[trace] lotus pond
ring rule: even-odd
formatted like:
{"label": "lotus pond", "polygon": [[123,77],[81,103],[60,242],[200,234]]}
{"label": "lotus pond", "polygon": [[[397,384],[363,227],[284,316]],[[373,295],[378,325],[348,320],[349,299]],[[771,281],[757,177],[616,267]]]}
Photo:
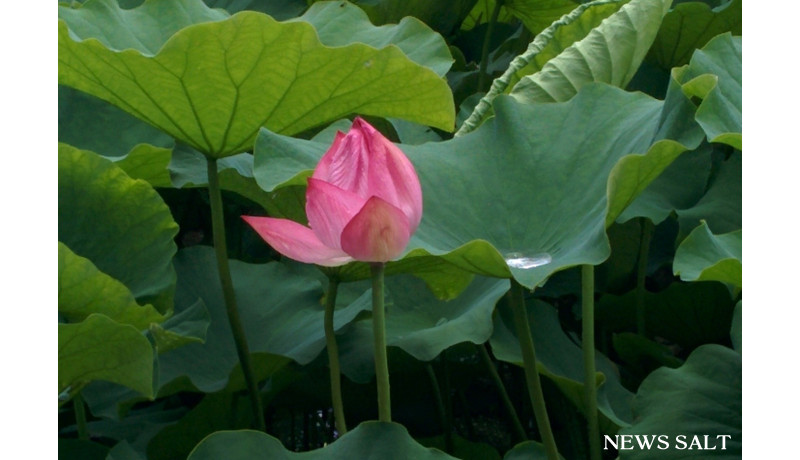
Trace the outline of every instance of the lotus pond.
{"label": "lotus pond", "polygon": [[58,167],[58,448],[60,459],[154,460],[271,459],[741,459],[742,319],[742,0],[407,0],[89,0],[58,3],[59,124]]}

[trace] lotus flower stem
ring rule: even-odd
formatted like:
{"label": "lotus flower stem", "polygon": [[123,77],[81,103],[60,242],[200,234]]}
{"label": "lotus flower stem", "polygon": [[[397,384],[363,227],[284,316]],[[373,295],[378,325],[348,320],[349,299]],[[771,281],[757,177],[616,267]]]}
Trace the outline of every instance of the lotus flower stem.
{"label": "lotus flower stem", "polygon": [[590,456],[591,460],[600,460],[602,456],[600,444],[600,435],[597,408],[597,394],[595,360],[594,313],[594,265],[582,265],[582,343],[584,363],[584,399],[588,429]]}
{"label": "lotus flower stem", "polygon": [[497,22],[500,10],[503,6],[504,0],[496,0],[495,5],[490,18],[485,36],[483,41],[481,57],[479,73],[478,91],[482,91],[485,89],[488,76],[487,70],[491,39],[495,26]]}
{"label": "lotus flower stem", "polygon": [[445,440],[445,452],[452,455],[452,426],[448,417],[440,386],[434,368],[430,363],[426,363],[425,366],[433,391],[436,403],[437,410]]}
{"label": "lotus flower stem", "polygon": [[527,440],[527,434],[522,425],[501,378],[491,358],[487,349],[487,344],[476,345],[480,355],[500,395],[506,411],[511,419],[513,428],[517,436],[519,441]]}
{"label": "lotus flower stem", "polygon": [[390,386],[386,344],[384,298],[384,279],[385,263],[371,263],[372,285],[372,308],[374,343],[374,353],[378,400],[379,421],[386,422],[391,422]]}
{"label": "lotus flower stem", "polygon": [[646,337],[646,323],[645,286],[649,249],[654,229],[653,223],[647,218],[640,218],[641,233],[639,253],[637,265],[636,309],[636,318],[637,332],[641,337]]}
{"label": "lotus flower stem", "polygon": [[511,278],[510,302],[514,315],[514,321],[523,358],[523,363],[528,391],[537,424],[547,456],[548,460],[559,460],[559,455],[545,404],[540,377],[536,365],[536,358],[534,346],[527,315],[524,296],[524,288],[517,281]]}
{"label": "lotus flower stem", "polygon": [[258,430],[266,431],[266,425],[260,396],[252,367],[246,336],[239,316],[233,284],[228,263],[222,199],[216,159],[207,156],[209,196],[211,211],[213,239],[216,255],[219,275],[225,301],[227,314],[234,339],[239,359],[250,397],[253,414]]}
{"label": "lotus flower stem", "polygon": [[73,397],[73,406],[74,408],[78,434],[78,439],[88,441],[89,437],[84,401],[80,392]]}
{"label": "lotus flower stem", "polygon": [[341,389],[341,379],[338,348],[334,328],[334,313],[339,282],[339,280],[334,276],[329,278],[329,281],[326,299],[324,318],[324,326],[329,362],[332,404],[334,413],[336,429],[340,437],[346,433],[347,429],[343,405],[343,401]]}

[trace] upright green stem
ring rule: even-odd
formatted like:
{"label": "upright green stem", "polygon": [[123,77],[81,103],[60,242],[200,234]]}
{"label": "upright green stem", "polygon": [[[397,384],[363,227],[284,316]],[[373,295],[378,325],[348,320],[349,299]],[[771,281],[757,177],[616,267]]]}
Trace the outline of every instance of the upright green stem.
{"label": "upright green stem", "polygon": [[383,422],[391,422],[390,385],[386,344],[384,298],[384,277],[385,265],[381,263],[372,263],[371,267],[372,281],[372,306],[375,366],[377,385],[379,420]]}
{"label": "upright green stem", "polygon": [[639,253],[637,265],[636,309],[636,315],[637,333],[641,336],[646,336],[646,326],[645,283],[649,250],[651,240],[654,229],[653,223],[647,218],[640,218],[641,233]]}
{"label": "upright green stem", "polygon": [[73,404],[78,434],[78,439],[83,440],[89,440],[89,436],[84,402],[80,392],[73,397]]}
{"label": "upright green stem", "polygon": [[523,358],[523,363],[528,390],[536,420],[548,460],[559,460],[559,455],[546,409],[540,377],[536,365],[536,359],[534,345],[529,325],[524,297],[524,288],[517,281],[511,278],[510,302],[514,315],[514,321]]}
{"label": "upright green stem", "polygon": [[448,417],[438,380],[435,371],[430,363],[426,363],[425,367],[434,391],[434,395],[445,441],[445,452],[452,454],[453,452],[452,426]]}
{"label": "upright green stem", "polygon": [[506,411],[511,419],[513,428],[517,436],[519,441],[527,440],[527,435],[523,427],[497,370],[488,352],[485,344],[481,345],[475,345],[500,395]]}
{"label": "upright green stem", "polygon": [[582,343],[584,363],[584,398],[588,428],[590,455],[591,460],[600,460],[602,456],[600,441],[599,421],[597,411],[597,396],[595,360],[594,315],[594,265],[582,265]]}
{"label": "upright green stem", "polygon": [[257,428],[262,431],[266,431],[266,427],[261,400],[251,363],[249,350],[244,330],[239,316],[234,289],[229,267],[227,253],[222,199],[216,159],[207,158],[209,190],[209,196],[211,211],[213,238],[219,275],[225,301],[227,314],[234,339],[238,356],[251,400],[251,405]]}
{"label": "upright green stem", "polygon": [[495,5],[488,23],[487,31],[483,41],[480,65],[479,74],[478,91],[483,91],[486,87],[486,83],[488,79],[487,71],[489,50],[492,36],[499,14],[501,8],[505,0],[496,0]]}
{"label": "upright green stem", "polygon": [[331,393],[336,428],[340,437],[347,432],[341,389],[341,379],[338,348],[334,328],[334,313],[339,282],[334,276],[329,278],[324,317],[324,327],[329,361]]}

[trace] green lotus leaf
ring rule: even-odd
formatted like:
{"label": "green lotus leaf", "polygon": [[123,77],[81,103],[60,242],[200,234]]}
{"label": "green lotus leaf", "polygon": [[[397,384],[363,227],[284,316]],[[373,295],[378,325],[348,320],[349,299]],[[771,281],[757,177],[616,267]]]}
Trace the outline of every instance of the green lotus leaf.
{"label": "green lotus leaf", "polygon": [[[426,289],[422,281],[407,275],[398,275],[385,278],[386,310],[386,340],[388,346],[400,348],[418,360],[431,361],[447,348],[462,342],[483,343],[492,335],[492,315],[496,303],[510,287],[508,281],[477,276],[457,298],[447,301],[439,300]],[[368,382],[374,375],[372,319],[356,320],[342,333],[339,343],[343,372],[354,381]],[[371,309],[371,289],[367,291],[353,303],[360,309]]]}
{"label": "green lotus leaf", "polygon": [[453,60],[446,42],[443,38],[418,19],[413,17],[404,17],[399,23],[377,27],[372,24],[364,11],[352,3],[341,1],[324,1],[314,3],[304,14],[291,21],[304,21],[312,24],[317,31],[320,41],[327,46],[338,47],[349,45],[353,43],[362,43],[375,48],[381,48],[394,44],[412,61],[429,68],[441,77],[449,70]]}
{"label": "green lotus leaf", "polygon": [[143,454],[135,450],[128,442],[123,440],[111,448],[105,460],[147,460]]}
{"label": "green lotus leaf", "polygon": [[[570,399],[579,409],[584,410],[583,388],[584,374],[581,348],[561,328],[556,309],[538,299],[527,303],[528,316],[537,356],[537,365],[540,373],[557,384],[566,397]],[[611,422],[613,426],[607,426],[608,432],[616,427],[628,425],[632,419],[630,404],[632,394],[622,386],[616,365],[606,357],[598,352],[595,359],[599,386],[597,391],[598,409],[607,422]],[[497,359],[522,366],[522,356],[510,308],[501,305],[495,318],[493,335],[491,339],[492,350]]]}
{"label": "green lotus leaf", "polygon": [[59,395],[66,390],[78,388],[93,380],[104,380],[126,386],[149,398],[153,398],[153,350],[147,338],[133,326],[119,323],[103,315],[94,313],[80,323],[58,324],[58,337]]}
{"label": "green lotus leaf", "polygon": [[[538,34],[552,23],[578,6],[576,2],[569,0],[505,0],[502,5],[497,20],[501,22],[506,22],[514,18],[521,20],[527,29],[534,34]],[[496,0],[479,0],[461,26],[461,30],[469,30],[478,25],[489,21],[496,4]]]}
{"label": "green lotus leaf", "polygon": [[583,85],[593,82],[604,82],[620,87],[625,87],[637,71],[655,37],[663,17],[669,8],[671,0],[631,0],[593,29],[582,39],[574,43],[555,57],[547,61],[539,72],[523,77],[514,87],[510,94],[521,101],[532,102],[554,102],[565,101],[574,96]]}
{"label": "green lotus leaf", "polygon": [[[455,434],[452,436],[453,448],[453,455],[462,460],[500,460],[500,455],[494,447],[484,442],[474,442]],[[425,447],[430,447],[438,449],[442,451],[446,451],[446,441],[444,436],[438,436],[427,438],[418,438],[415,440]]]}
{"label": "green lotus leaf", "polygon": [[69,322],[81,322],[91,314],[99,313],[121,324],[129,324],[140,330],[148,328],[150,324],[163,322],[165,318],[150,305],[139,306],[132,293],[120,282],[102,272],[88,259],[78,256],[65,245],[59,241],[59,293],[58,291],[59,315]]}
{"label": "green lotus leaf", "polygon": [[444,36],[450,36],[457,31],[459,26],[470,11],[476,0],[452,0],[444,2],[425,0],[354,0],[356,4],[367,13],[373,23],[378,24],[396,24],[406,17],[411,16],[419,19]]}
{"label": "green lotus leaf", "polygon": [[[354,112],[370,115],[402,118],[452,131],[455,116],[451,93],[445,81],[430,70],[412,62],[397,48],[391,46],[378,50],[362,44],[331,48],[320,43],[313,27],[303,21],[280,23],[261,13],[244,11],[224,20],[220,11],[208,9],[198,0],[152,0],[133,10],[121,10],[107,0],[95,0],[76,10],[60,7],[59,36],[59,83],[88,93],[114,104],[208,156],[219,158],[250,150],[261,125],[289,136]],[[155,27],[160,33],[150,33]],[[104,26],[85,26],[97,23]]]}
{"label": "green lotus leaf", "polygon": [[670,10],[664,18],[657,35],[647,56],[647,60],[655,63],[665,69],[669,69],[687,64],[695,50],[703,47],[709,40],[722,33],[729,32],[735,35],[742,35],[742,0],[733,0],[713,9],[705,2],[700,1],[680,3]]}
{"label": "green lotus leaf", "polygon": [[[512,61],[501,77],[495,79],[486,95],[477,102],[474,109],[459,126],[457,136],[473,130],[486,118],[491,114],[491,103],[498,95],[510,92],[523,77],[533,75],[541,71],[547,62],[560,54],[575,43],[583,39],[604,20],[619,10],[626,2],[615,0],[598,0],[577,6],[568,14],[554,22],[535,37],[526,50]],[[494,0],[488,0],[489,4]]]}
{"label": "green lotus leaf", "polygon": [[299,453],[288,451],[280,441],[264,433],[250,430],[217,432],[210,435],[197,445],[187,460],[216,460],[222,458],[233,460],[283,459],[342,459],[381,460],[395,458],[406,458],[420,460],[450,459],[454,458],[438,450],[421,446],[409,435],[405,427],[396,423],[378,422],[364,422],[334,442],[321,449]]}
{"label": "green lotus leaf", "polygon": [[[487,276],[512,277],[532,289],[558,270],[581,264],[597,264],[608,258],[609,248],[605,231],[607,214],[618,211],[682,150],[695,147],[700,138],[692,131],[672,129],[671,125],[678,123],[678,114],[690,118],[692,113],[645,96],[598,84],[587,87],[569,102],[560,104],[522,104],[506,96],[496,98],[495,105],[496,117],[472,133],[447,141],[416,146],[401,146],[414,164],[422,184],[425,211],[420,225],[410,243],[406,258],[435,255],[464,270]],[[301,184],[327,148],[326,144],[289,138],[263,129],[257,142],[255,176],[260,186],[266,190],[290,184]],[[517,258],[540,258],[537,268],[510,268],[503,258]],[[617,168],[617,163],[628,154],[646,152],[642,161],[627,161]],[[566,128],[570,135],[553,136]]]}
{"label": "green lotus leaf", "polygon": [[[548,458],[544,445],[536,441],[526,441],[516,445],[506,453],[502,460],[547,460]],[[559,455],[559,457],[563,459],[563,456]]]}
{"label": "green lotus leaf", "polygon": [[122,110],[100,99],[66,86],[58,85],[58,138],[60,142],[74,146],[78,148],[96,152],[107,157],[120,157],[127,154],[141,143],[146,143],[158,147],[169,147],[174,143],[172,138],[155,128]]}
{"label": "green lotus leaf", "polygon": [[[256,265],[231,260],[230,265],[239,310],[248,340],[250,350],[254,355],[254,367],[257,373],[272,373],[278,365],[285,365],[290,358],[302,364],[310,362],[324,349],[325,343],[323,324],[323,289],[317,278],[298,274],[286,266],[278,263]],[[179,282],[176,291],[176,311],[180,314],[179,306],[194,304],[199,296],[207,307],[212,320],[204,344],[191,344],[159,355],[159,388],[163,388],[174,381],[181,385],[188,384],[201,391],[210,392],[236,387],[245,388],[240,376],[230,377],[238,360],[226,314],[222,292],[216,270],[216,262],[213,249],[204,245],[181,250],[174,260]],[[364,306],[355,304],[337,309],[334,324],[337,331],[354,319]],[[266,354],[282,356],[270,359]]]}
{"label": "green lotus leaf", "polygon": [[676,210],[680,224],[682,234],[687,234],[699,225],[702,221],[706,221],[708,227],[714,234],[728,233],[742,229],[742,152],[733,152],[728,159],[718,164],[714,175],[710,178],[706,193],[690,208]]}
{"label": "green lotus leaf", "polygon": [[176,250],[174,239],[178,231],[169,209],[155,190],[144,181],[132,179],[110,161],[91,152],[79,150],[67,145],[59,144],[59,217],[59,239],[76,254],[89,260],[101,271],[125,285],[140,304],[150,303],[161,313],[171,310],[175,279],[172,258]]}
{"label": "green lotus leaf", "polygon": [[[710,142],[718,142],[727,144],[737,149],[742,150],[742,37],[733,37],[729,32],[714,38],[700,50],[695,51],[689,64],[673,70],[673,77],[683,83],[688,96],[702,99],[696,115],[697,122],[703,127]],[[717,84],[707,78],[697,81],[697,78],[712,74],[717,80]]]}
{"label": "green lotus leaf", "polygon": [[[662,450],[656,449],[637,449],[620,451],[621,460],[648,459],[740,459],[742,450],[742,356],[735,351],[719,345],[701,346],[691,354],[684,365],[677,369],[662,368],[654,372],[643,381],[634,400],[635,422],[619,433],[625,435],[667,435],[671,448]],[[700,447],[705,444],[704,436],[708,437],[709,447],[716,446],[715,450],[697,449],[697,444],[689,451],[694,435],[699,437]],[[722,451],[722,436],[726,436],[726,449]],[[684,446],[679,450],[681,445],[678,436],[683,436]]]}
{"label": "green lotus leaf", "polygon": [[[647,336],[662,338],[685,350],[691,350],[703,344],[724,341],[728,338],[734,305],[730,293],[724,285],[714,282],[699,282],[695,283],[674,283],[664,290],[656,293],[646,292],[644,298]],[[635,330],[636,312],[636,293],[632,291],[621,296],[604,295],[597,304],[596,320],[608,333]]]}
{"label": "green lotus leaf", "polygon": [[221,8],[232,14],[240,11],[249,10],[259,11],[268,14],[274,18],[281,21],[299,16],[308,6],[306,0],[203,0],[209,7],[216,8]]}
{"label": "green lotus leaf", "polygon": [[705,222],[703,222],[682,241],[676,252],[673,263],[673,270],[676,275],[680,275],[681,279],[687,281],[703,281],[712,280],[725,282],[739,288],[742,288],[742,237],[741,230],[734,232],[718,235],[712,233]]}
{"label": "green lotus leaf", "polygon": [[204,343],[210,322],[210,316],[202,300],[198,299],[194,304],[174,315],[161,324],[151,324],[148,331],[153,339],[155,347],[158,353],[163,353],[190,343]]}
{"label": "green lotus leaf", "polygon": [[684,210],[692,208],[705,194],[714,163],[713,158],[713,147],[704,141],[697,149],[681,155],[669,166],[648,186],[640,194],[634,201],[625,208],[617,219],[618,222],[626,222],[637,217],[646,217],[656,224],[661,223],[676,210]]}

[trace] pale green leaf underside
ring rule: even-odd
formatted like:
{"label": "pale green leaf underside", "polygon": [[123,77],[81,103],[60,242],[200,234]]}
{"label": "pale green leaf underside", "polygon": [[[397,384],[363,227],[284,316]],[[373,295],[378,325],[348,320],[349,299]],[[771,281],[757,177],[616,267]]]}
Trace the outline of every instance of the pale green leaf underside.
{"label": "pale green leaf underside", "polygon": [[169,209],[155,190],[144,181],[132,179],[110,161],[91,152],[76,149],[64,144],[59,144],[58,160],[59,212],[59,239],[76,254],[90,260],[99,270],[124,284],[140,304],[150,303],[161,313],[171,310],[175,278],[171,261],[176,249],[174,238],[178,231]]}
{"label": "pale green leaf underside", "polygon": [[59,354],[58,359],[59,371],[59,393],[71,386],[78,386],[94,380],[104,380],[124,385],[149,397],[153,396],[152,380],[153,374],[153,350],[147,338],[132,326],[118,323],[101,314],[92,314],[80,323],[58,325]]}
{"label": "pale green leaf underside", "polygon": [[102,272],[89,260],[75,254],[63,243],[59,242],[58,310],[60,315],[70,322],[80,322],[93,313],[100,313],[121,324],[130,324],[138,330],[146,329],[150,324],[163,322],[165,318],[150,305],[138,306],[132,292],[120,282]]}
{"label": "pale green leaf underside", "polygon": [[217,460],[223,458],[230,460],[259,460],[276,459],[285,460],[298,459],[311,460],[334,459],[383,460],[388,459],[445,460],[454,458],[436,449],[423,447],[414,440],[403,426],[395,423],[369,421],[362,423],[336,441],[322,448],[306,452],[293,452],[286,449],[279,440],[261,432],[247,430],[237,431],[222,431],[211,434],[198,444],[189,456],[187,460]]}
{"label": "pale green leaf underside", "polygon": [[[390,46],[379,50],[358,43],[336,48],[327,47],[320,42],[313,27],[306,22],[280,23],[261,13],[245,11],[224,20],[191,25],[175,33],[155,52],[151,49],[108,49],[111,39],[92,35],[103,31],[74,29],[89,19],[81,17],[79,8],[59,20],[59,82],[108,101],[207,155],[218,158],[249,150],[261,125],[291,135],[352,113],[401,118],[447,130],[453,129],[455,115],[451,93],[445,81],[432,71],[409,60],[398,48]],[[146,28],[149,22],[127,17],[124,21],[112,19],[123,14],[109,7],[108,19],[117,27]],[[149,2],[178,10],[193,2]],[[142,31],[130,34],[141,37]]]}
{"label": "pale green leaf underside", "polygon": [[673,272],[683,280],[688,281],[720,281],[742,288],[742,230],[714,236],[704,220],[700,226],[693,230],[677,249],[673,263]]}
{"label": "pale green leaf underside", "polygon": [[588,33],[586,37],[568,47],[557,56],[546,62],[539,72],[522,78],[514,87],[510,94],[521,101],[534,102],[551,102],[564,101],[574,96],[583,85],[592,82],[603,82],[624,88],[635,74],[646,54],[671,3],[669,0],[632,0]]}
{"label": "pale green leaf underside", "polygon": [[[735,351],[719,345],[702,345],[691,354],[684,365],[677,369],[661,368],[649,375],[641,384],[634,402],[636,421],[632,426],[624,429],[620,434],[633,435],[663,434],[669,437],[673,448],[662,450],[657,449],[647,450],[634,449],[620,452],[622,460],[651,459],[708,459],[733,460],[742,458],[742,356]],[[684,435],[687,446],[698,435],[702,444],[705,434],[717,448],[713,451],[694,449],[675,449],[677,435]],[[731,435],[726,442],[726,450],[722,450],[718,435]]]}

